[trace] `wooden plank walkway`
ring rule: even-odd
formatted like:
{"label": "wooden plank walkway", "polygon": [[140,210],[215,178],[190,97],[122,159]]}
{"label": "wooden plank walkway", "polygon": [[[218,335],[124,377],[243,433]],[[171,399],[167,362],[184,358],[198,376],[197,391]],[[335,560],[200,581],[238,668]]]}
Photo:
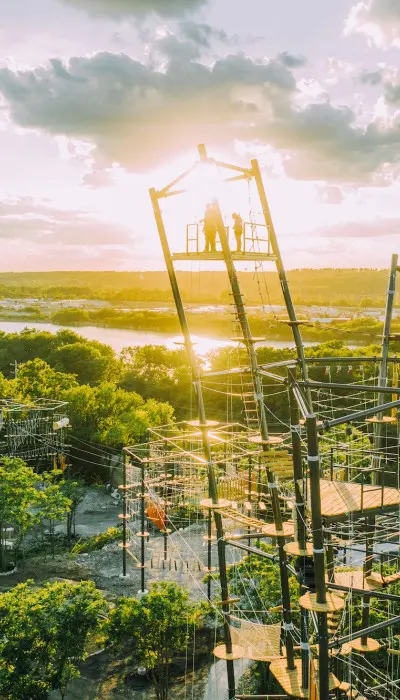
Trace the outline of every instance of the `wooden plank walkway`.
{"label": "wooden plank walkway", "polygon": [[400,490],[389,487],[384,487],[373,485],[363,485],[355,483],[325,480],[321,480],[320,484],[321,494],[321,514],[323,518],[332,519],[341,519],[348,516],[351,513],[367,513],[395,510],[400,504]]}

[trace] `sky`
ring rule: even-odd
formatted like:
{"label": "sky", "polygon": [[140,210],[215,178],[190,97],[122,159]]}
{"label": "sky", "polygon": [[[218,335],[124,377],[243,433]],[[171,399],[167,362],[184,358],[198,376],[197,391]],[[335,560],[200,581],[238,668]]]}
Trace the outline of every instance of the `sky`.
{"label": "sky", "polygon": [[[116,270],[165,269],[148,191],[163,187],[197,159],[196,144],[205,143],[210,156],[246,167],[254,157],[259,160],[275,227],[286,267],[389,267],[391,253],[400,251],[400,0],[301,0],[125,0],[15,0],[0,3],[0,270]],[[204,200],[201,181],[188,181],[188,194],[165,200],[164,213],[172,250],[185,250],[186,225],[202,219]],[[221,205],[227,225],[237,208],[245,220],[259,217],[260,205],[255,192],[242,181],[220,186]]]}

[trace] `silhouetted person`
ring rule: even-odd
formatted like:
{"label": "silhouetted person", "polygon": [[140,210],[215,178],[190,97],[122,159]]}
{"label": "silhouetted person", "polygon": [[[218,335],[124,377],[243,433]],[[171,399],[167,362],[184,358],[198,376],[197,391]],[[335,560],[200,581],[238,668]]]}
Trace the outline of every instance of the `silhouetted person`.
{"label": "silhouetted person", "polygon": [[203,222],[203,228],[205,239],[205,247],[204,252],[216,252],[216,240],[217,228],[215,224],[211,205],[207,205]]}
{"label": "silhouetted person", "polygon": [[236,241],[236,252],[238,253],[242,252],[242,247],[243,225],[243,221],[241,217],[238,213],[233,213],[232,217],[233,219],[233,229]]}

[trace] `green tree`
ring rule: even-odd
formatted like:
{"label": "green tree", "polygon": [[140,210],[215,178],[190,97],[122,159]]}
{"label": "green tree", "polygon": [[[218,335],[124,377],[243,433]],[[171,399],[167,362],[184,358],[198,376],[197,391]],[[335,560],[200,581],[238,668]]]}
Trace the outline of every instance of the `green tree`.
{"label": "green tree", "polygon": [[78,664],[86,657],[85,649],[89,635],[93,634],[98,630],[101,618],[107,610],[107,605],[93,582],[70,583],[66,582],[49,583],[38,589],[31,581],[17,586],[10,591],[0,595],[0,696],[6,700],[46,700],[51,690],[58,689],[63,699],[68,684],[72,678],[79,676]]}
{"label": "green tree", "polygon": [[43,476],[46,486],[43,492],[43,497],[40,512],[41,518],[48,520],[49,531],[51,542],[51,550],[53,558],[55,553],[54,546],[55,523],[63,519],[68,516],[71,510],[72,501],[63,490],[63,481],[56,483],[56,479],[62,472],[54,471]]}
{"label": "green tree", "polygon": [[56,371],[42,359],[37,358],[27,362],[19,367],[17,378],[14,382],[16,392],[25,402],[31,398],[53,398],[59,396],[61,392],[78,385],[74,375]]}
{"label": "green tree", "polygon": [[67,535],[69,548],[71,548],[71,544],[72,536],[75,536],[75,519],[78,506],[83,500],[85,493],[85,489],[84,482],[80,480],[75,480],[67,477],[61,484],[60,487],[63,494],[70,502],[70,508],[67,514]]}
{"label": "green tree", "polygon": [[102,381],[105,377],[106,371],[108,366],[109,358],[101,353],[99,349],[88,343],[83,341],[61,346],[56,349],[49,357],[49,363],[59,371],[75,375],[80,383],[94,385]]}
{"label": "green tree", "polygon": [[6,533],[6,526],[14,528],[17,536],[15,547],[19,546],[26,532],[37,524],[40,520],[40,506],[43,500],[43,495],[38,489],[38,485],[41,479],[35,472],[20,459],[3,458],[0,464],[0,567],[1,571],[7,570],[7,557],[8,549]]}
{"label": "green tree", "polygon": [[106,624],[107,643],[118,648],[122,647],[131,654],[135,664],[145,667],[151,672],[158,700],[167,700],[169,691],[169,669],[173,656],[186,648],[189,642],[189,632],[195,623],[199,624],[202,616],[201,606],[190,603],[187,591],[173,582],[159,582],[152,585],[149,593],[140,599],[124,598],[119,599],[116,607],[110,613],[109,620]]}

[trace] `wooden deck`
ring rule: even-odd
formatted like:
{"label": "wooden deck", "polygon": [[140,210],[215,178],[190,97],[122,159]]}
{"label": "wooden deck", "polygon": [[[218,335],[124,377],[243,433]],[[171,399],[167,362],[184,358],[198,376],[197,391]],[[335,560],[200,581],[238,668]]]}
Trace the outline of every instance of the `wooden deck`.
{"label": "wooden deck", "polygon": [[359,514],[365,513],[370,514],[374,512],[386,512],[396,510],[400,503],[400,490],[393,488],[338,481],[321,480],[320,484],[321,492],[321,514],[323,518],[334,520],[339,520],[345,518],[351,513],[355,513]]}
{"label": "wooden deck", "polygon": [[[224,256],[222,252],[218,251],[214,252],[203,252],[175,253],[171,256],[173,261],[197,260],[212,261],[224,261]],[[276,262],[276,256],[267,253],[257,252],[253,252],[239,253],[231,252],[232,259],[235,261],[265,261]]]}
{"label": "wooden deck", "polygon": [[370,591],[381,590],[383,587],[382,581],[375,581],[369,578],[364,578],[363,571],[361,568],[356,570],[340,571],[335,571],[334,582],[339,585],[351,588],[364,589],[362,590]]}
{"label": "wooden deck", "polygon": [[[309,691],[303,689],[301,684],[302,678],[302,659],[294,659],[295,666],[295,670],[289,670],[286,666],[287,662],[285,658],[271,661],[270,670],[279,684],[283,689],[287,695],[298,698],[309,698]],[[330,672],[329,685],[331,690],[338,687],[341,682]]]}

